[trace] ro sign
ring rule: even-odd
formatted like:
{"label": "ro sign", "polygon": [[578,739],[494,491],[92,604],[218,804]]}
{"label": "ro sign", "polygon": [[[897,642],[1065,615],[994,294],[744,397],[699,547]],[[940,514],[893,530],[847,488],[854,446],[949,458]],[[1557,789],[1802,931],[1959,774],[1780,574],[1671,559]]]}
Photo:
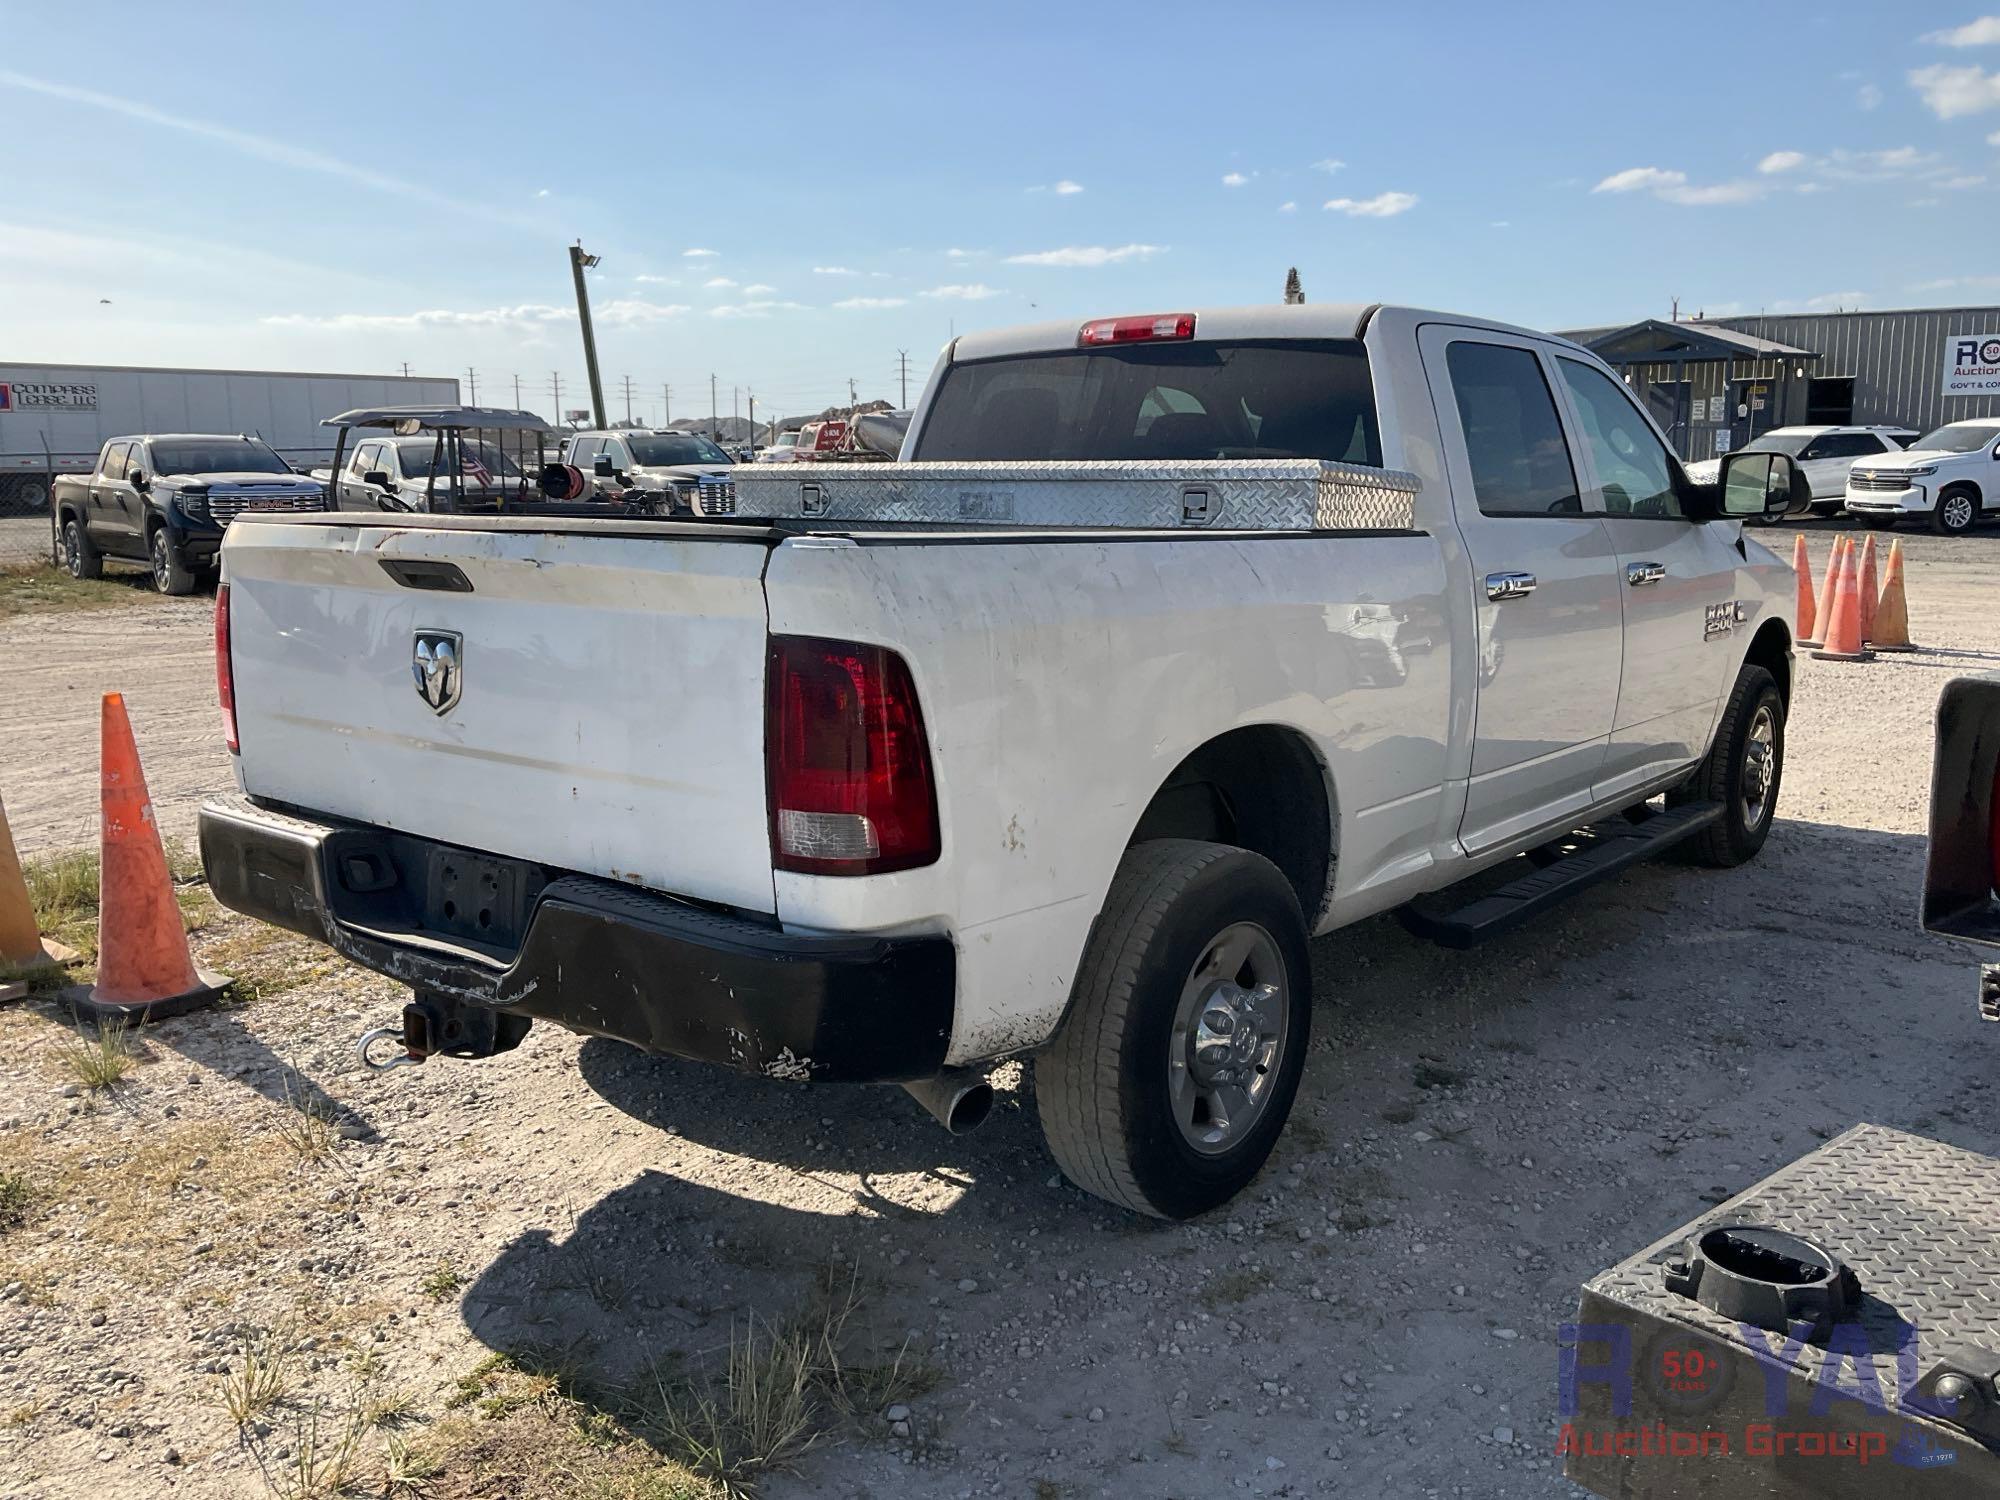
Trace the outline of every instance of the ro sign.
{"label": "ro sign", "polygon": [[1943,393],[1949,397],[2000,393],[2000,333],[1951,336],[1946,341],[1944,368]]}

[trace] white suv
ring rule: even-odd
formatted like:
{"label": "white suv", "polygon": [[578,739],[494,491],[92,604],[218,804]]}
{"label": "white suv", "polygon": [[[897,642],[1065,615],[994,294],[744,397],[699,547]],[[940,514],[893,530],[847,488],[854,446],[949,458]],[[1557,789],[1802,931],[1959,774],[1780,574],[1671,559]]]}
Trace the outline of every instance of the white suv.
{"label": "white suv", "polygon": [[[1783,453],[1793,458],[1810,485],[1815,515],[1837,514],[1847,488],[1849,467],[1857,460],[1901,451],[1917,436],[1913,428],[1879,425],[1875,426],[1791,426],[1772,429],[1747,442],[1740,451]],[[1713,483],[1719,470],[1719,458],[1686,465],[1689,477],[1699,483]]]}
{"label": "white suv", "polygon": [[1888,458],[1858,462],[1849,473],[1845,499],[1846,508],[1874,529],[1888,529],[1905,517],[1928,517],[1935,531],[1951,535],[1967,531],[1980,516],[2000,513],[2000,417],[1949,422],[1916,440],[1906,450]]}

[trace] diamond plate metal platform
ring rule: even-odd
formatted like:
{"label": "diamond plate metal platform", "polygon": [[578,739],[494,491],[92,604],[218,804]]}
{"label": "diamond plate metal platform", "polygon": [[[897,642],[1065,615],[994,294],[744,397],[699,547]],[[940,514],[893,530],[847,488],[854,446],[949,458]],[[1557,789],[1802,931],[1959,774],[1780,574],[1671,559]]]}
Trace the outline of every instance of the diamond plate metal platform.
{"label": "diamond plate metal platform", "polygon": [[1129,462],[888,463],[740,465],[733,472],[737,515],[756,519],[979,524],[1032,527],[1326,531],[1407,531],[1414,528],[1414,502],[1421,483],[1413,473],[1307,459]]}
{"label": "diamond plate metal platform", "polygon": [[[1606,1497],[1722,1500],[1726,1497],[1965,1497],[2000,1496],[2000,1160],[1864,1123],[1585,1284],[1577,1325],[1564,1329],[1561,1368],[1563,1426],[1558,1443],[1569,1477]],[[1814,1241],[1858,1274],[1863,1299],[1854,1315],[1809,1338],[1738,1324],[1666,1288],[1665,1269],[1692,1239],[1724,1223],[1766,1225]],[[1965,1400],[1937,1394],[1939,1371],[1968,1371]]]}

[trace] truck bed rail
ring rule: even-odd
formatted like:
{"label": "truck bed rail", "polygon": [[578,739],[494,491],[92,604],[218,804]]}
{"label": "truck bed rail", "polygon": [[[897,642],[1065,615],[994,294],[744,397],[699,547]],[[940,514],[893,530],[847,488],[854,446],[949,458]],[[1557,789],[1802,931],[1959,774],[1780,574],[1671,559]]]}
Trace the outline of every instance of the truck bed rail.
{"label": "truck bed rail", "polygon": [[734,470],[734,515],[743,518],[840,522],[918,522],[1036,527],[1318,531],[1410,531],[1420,479],[1412,473],[1320,460],[1238,460],[744,465]]}

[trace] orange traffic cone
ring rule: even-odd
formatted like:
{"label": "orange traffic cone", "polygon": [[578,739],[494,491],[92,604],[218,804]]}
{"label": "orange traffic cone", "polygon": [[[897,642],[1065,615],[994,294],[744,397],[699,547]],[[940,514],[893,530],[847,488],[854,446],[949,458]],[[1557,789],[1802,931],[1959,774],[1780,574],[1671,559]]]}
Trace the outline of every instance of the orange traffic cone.
{"label": "orange traffic cone", "polygon": [[1910,641],[1905,592],[1903,548],[1900,539],[1893,539],[1890,547],[1880,597],[1877,606],[1872,643],[1877,651],[1912,651],[1918,648]]}
{"label": "orange traffic cone", "polygon": [[1802,532],[1796,535],[1793,564],[1796,582],[1796,637],[1800,642],[1810,645],[1818,644],[1818,638],[1814,633],[1817,614],[1806,539]]}
{"label": "orange traffic cone", "polygon": [[1826,632],[1831,628],[1834,591],[1840,560],[1849,544],[1845,536],[1835,538],[1831,554],[1822,581],[1815,612],[1815,631],[1812,636],[1804,639],[1803,643],[1813,647],[1823,644]]}
{"label": "orange traffic cone", "polygon": [[121,693],[106,693],[101,708],[101,844],[98,977],[95,986],[76,986],[62,992],[63,1002],[82,1019],[123,1024],[141,1023],[207,1006],[228,986],[229,980],[196,970],[190,951]]}
{"label": "orange traffic cone", "polygon": [[1876,622],[1878,594],[1877,553],[1875,537],[1871,534],[1865,540],[1862,551],[1858,585],[1861,637],[1864,642],[1873,642]]}
{"label": "orange traffic cone", "polygon": [[16,999],[29,991],[25,977],[60,965],[78,957],[74,950],[40,936],[24,876],[12,839],[3,803],[0,803],[0,1002]]}
{"label": "orange traffic cone", "polygon": [[1871,655],[1862,642],[1857,568],[1853,550],[1850,546],[1842,549],[1834,565],[1832,607],[1825,629],[1823,645],[1811,653],[1815,658],[1831,660],[1865,660]]}

